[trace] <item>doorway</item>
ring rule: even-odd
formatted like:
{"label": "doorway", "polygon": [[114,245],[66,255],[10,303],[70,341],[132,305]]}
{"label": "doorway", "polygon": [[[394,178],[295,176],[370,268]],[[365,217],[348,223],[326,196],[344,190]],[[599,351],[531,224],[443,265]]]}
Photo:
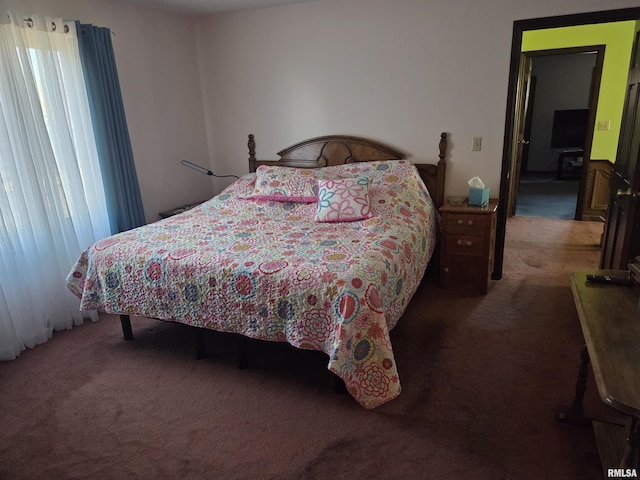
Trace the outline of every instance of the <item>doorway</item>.
{"label": "doorway", "polygon": [[607,23],[627,21],[635,21],[640,19],[640,8],[636,7],[616,10],[611,10],[515,21],[513,27],[505,123],[505,132],[503,142],[502,169],[500,184],[500,202],[498,207],[494,264],[492,279],[499,280],[502,276],[506,228],[509,200],[515,193],[511,187],[513,167],[512,162],[514,152],[519,146],[514,140],[514,130],[518,128],[516,116],[518,96],[519,91],[523,86],[519,81],[522,67],[521,58],[523,35],[525,31],[585,25],[597,25]]}
{"label": "doorway", "polygon": [[518,174],[513,177],[517,182],[513,187],[516,191],[511,213],[521,216],[570,219],[579,218],[578,198],[581,185],[588,128],[593,126],[595,109],[597,105],[597,87],[601,70],[595,70],[600,52],[595,49],[557,49],[523,53],[531,63],[523,138],[527,143],[523,144]]}

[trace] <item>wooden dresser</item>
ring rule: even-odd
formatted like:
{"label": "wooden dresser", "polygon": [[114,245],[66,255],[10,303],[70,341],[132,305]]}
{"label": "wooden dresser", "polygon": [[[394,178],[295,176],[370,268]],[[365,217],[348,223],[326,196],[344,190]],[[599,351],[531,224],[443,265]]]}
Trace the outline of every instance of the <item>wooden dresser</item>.
{"label": "wooden dresser", "polygon": [[487,207],[481,207],[469,206],[467,199],[461,206],[443,205],[440,209],[442,217],[441,232],[440,284],[442,288],[463,293],[478,294],[486,294],[489,280],[493,267],[495,242],[497,199],[491,199]]}
{"label": "wooden dresser", "polygon": [[[605,478],[611,477],[611,470],[615,468],[616,476],[637,477],[638,453],[640,442],[640,350],[638,346],[640,338],[640,284],[628,286],[588,281],[586,272],[576,272],[571,275],[571,287],[585,342],[575,389],[575,396],[570,409],[557,411],[556,418],[561,421],[581,423],[587,419],[593,420],[594,432]],[[596,417],[584,413],[583,399],[586,389],[589,365],[591,365],[598,392],[602,400],[628,418]],[[593,273],[615,277],[628,278],[629,271],[601,270]]]}

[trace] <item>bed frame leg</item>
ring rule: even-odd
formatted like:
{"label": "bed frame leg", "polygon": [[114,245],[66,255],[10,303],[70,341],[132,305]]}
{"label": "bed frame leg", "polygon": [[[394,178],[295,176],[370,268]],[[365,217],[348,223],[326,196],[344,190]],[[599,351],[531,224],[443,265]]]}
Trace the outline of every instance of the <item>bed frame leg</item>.
{"label": "bed frame leg", "polygon": [[337,394],[345,394],[347,391],[346,386],[344,382],[344,380],[334,373],[333,375],[334,377],[334,392]]}
{"label": "bed frame leg", "polygon": [[198,328],[195,329],[196,345],[196,357],[198,360],[203,359],[207,357],[207,353],[205,341],[205,333],[204,329]]}
{"label": "bed frame leg", "polygon": [[248,368],[248,338],[243,336],[238,336],[238,368],[242,370]]}
{"label": "bed frame leg", "polygon": [[120,317],[124,339],[128,341],[133,339],[133,336],[131,324],[129,315],[127,315],[121,314]]}

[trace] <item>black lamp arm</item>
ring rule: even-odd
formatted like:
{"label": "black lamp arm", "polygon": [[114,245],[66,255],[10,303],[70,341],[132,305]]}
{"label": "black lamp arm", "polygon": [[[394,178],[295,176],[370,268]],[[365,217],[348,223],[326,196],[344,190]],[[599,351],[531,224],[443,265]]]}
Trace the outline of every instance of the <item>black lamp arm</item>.
{"label": "black lamp arm", "polygon": [[215,174],[211,171],[193,163],[185,160],[181,160],[182,166],[183,165],[193,169],[201,173],[202,173],[206,174],[210,176],[214,176],[218,178],[225,178],[230,177],[238,179],[239,177],[235,175],[217,175]]}

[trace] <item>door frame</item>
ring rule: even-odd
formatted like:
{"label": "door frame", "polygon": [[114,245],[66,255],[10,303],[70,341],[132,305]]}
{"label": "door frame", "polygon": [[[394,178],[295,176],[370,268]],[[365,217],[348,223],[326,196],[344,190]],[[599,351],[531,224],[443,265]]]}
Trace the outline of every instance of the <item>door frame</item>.
{"label": "door frame", "polygon": [[[590,45],[577,47],[564,47],[553,49],[521,52],[518,85],[532,84],[533,80],[531,76],[533,59],[548,56],[559,57],[565,55],[572,55],[593,52],[596,56],[595,64],[590,79],[590,89],[588,99],[589,114],[586,127],[585,141],[583,147],[583,164],[579,181],[579,187],[576,199],[576,205],[574,219],[581,220],[588,174],[596,116],[606,45]],[[510,186],[510,195],[508,199],[508,216],[514,216],[516,208],[517,195],[520,179],[521,159],[525,145],[521,143],[525,136],[519,131],[526,124],[524,116],[532,113],[534,103],[530,97],[531,88],[518,88],[515,116],[515,123],[517,127],[514,131],[515,136],[513,143],[515,147],[511,161]]]}
{"label": "door frame", "polygon": [[497,212],[496,241],[492,279],[499,280],[502,276],[506,228],[508,199],[511,194],[511,187],[510,176],[513,158],[515,116],[523,31],[551,28],[616,22],[640,19],[640,7],[622,9],[583,13],[550,17],[545,17],[515,21],[513,25],[511,50],[503,145],[502,165],[501,169],[499,203]]}

